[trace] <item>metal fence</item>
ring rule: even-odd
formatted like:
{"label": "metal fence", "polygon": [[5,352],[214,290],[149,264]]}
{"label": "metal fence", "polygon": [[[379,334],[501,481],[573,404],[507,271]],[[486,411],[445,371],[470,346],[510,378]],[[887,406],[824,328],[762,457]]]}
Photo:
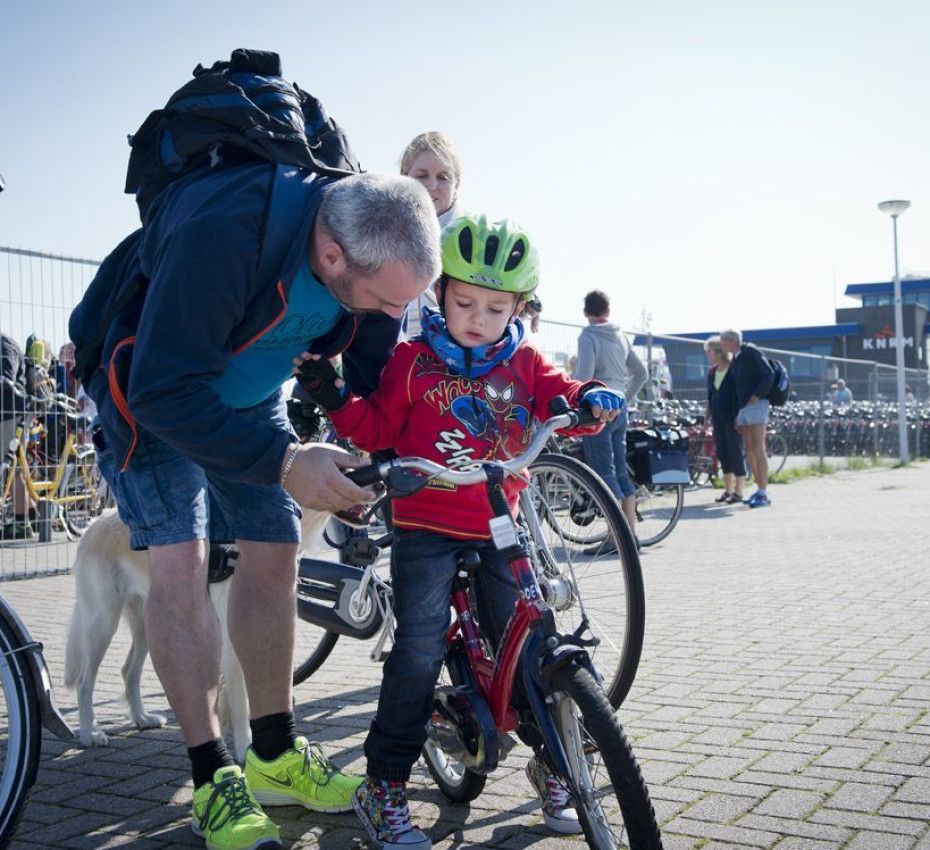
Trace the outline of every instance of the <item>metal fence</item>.
{"label": "metal fence", "polygon": [[[762,349],[767,355],[783,361],[792,379],[793,399],[787,406],[774,411],[774,422],[787,438],[790,453],[807,457],[897,456],[898,434],[895,407],[895,367],[865,361],[833,358],[788,351]],[[30,336],[46,341],[46,356],[57,357],[68,339],[67,320],[73,305],[77,303],[96,271],[98,261],[19,249],[0,247],[0,330],[24,348]],[[631,333],[636,349],[649,368],[650,379],[639,400],[648,409],[660,402],[682,417],[702,413],[706,395],[707,361],[702,341],[653,334]],[[75,545],[54,520],[45,541],[22,540],[4,532],[14,512],[6,428],[3,433],[3,527],[0,531],[0,580],[69,569]],[[907,382],[913,397],[908,409],[909,446],[913,457],[930,455],[930,386],[927,372],[908,369]],[[544,319],[532,340],[557,366],[570,371],[583,325]],[[835,405],[829,400],[833,385],[842,377],[853,396],[852,404]],[[11,412],[0,405],[0,420],[9,421]]]}
{"label": "metal fence", "polygon": [[[75,393],[67,378],[66,366],[59,367],[63,347],[68,341],[67,322],[72,307],[80,298],[96,271],[98,261],[28,250],[0,247],[0,331],[16,343],[23,353],[43,358],[45,371],[61,391]],[[0,398],[2,469],[0,480],[2,498],[2,524],[0,528],[0,580],[65,571],[72,561],[75,543],[66,534],[62,516],[51,513],[46,502],[36,502],[28,498],[21,474],[14,474],[10,443],[15,434],[17,406],[7,391]],[[27,445],[30,463],[35,460],[40,447],[58,446],[65,436],[67,418],[42,414],[34,425],[30,416],[23,438]],[[32,465],[36,480],[53,481],[56,473],[55,459],[43,453],[44,463]],[[67,488],[67,480],[62,476],[60,486]],[[33,340],[39,341],[27,352]]]}

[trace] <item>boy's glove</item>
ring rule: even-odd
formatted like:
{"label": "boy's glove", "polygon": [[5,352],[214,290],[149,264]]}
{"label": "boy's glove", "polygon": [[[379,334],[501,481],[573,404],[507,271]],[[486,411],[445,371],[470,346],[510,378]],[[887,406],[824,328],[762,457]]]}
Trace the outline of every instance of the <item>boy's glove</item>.
{"label": "boy's glove", "polygon": [[625,409],[626,405],[625,397],[623,393],[606,387],[594,387],[584,392],[580,400],[580,406],[590,408],[597,406],[604,410],[609,411],[616,410],[621,411]]}
{"label": "boy's glove", "polygon": [[297,381],[315,403],[327,411],[336,410],[342,407],[347,401],[347,393],[344,382],[328,359],[320,357],[316,359],[309,359],[303,362],[296,374]]}

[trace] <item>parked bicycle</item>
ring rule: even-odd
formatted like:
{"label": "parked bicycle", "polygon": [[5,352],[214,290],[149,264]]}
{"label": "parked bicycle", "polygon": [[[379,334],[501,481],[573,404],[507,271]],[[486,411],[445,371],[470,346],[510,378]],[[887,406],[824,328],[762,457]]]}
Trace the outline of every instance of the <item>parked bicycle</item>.
{"label": "parked bicycle", "polygon": [[[96,453],[92,444],[77,442],[76,429],[84,425],[84,419],[71,398],[58,393],[51,402],[30,396],[26,396],[27,412],[19,414],[13,441],[10,446],[4,447],[0,493],[2,500],[2,518],[5,525],[13,520],[13,488],[16,477],[20,476],[27,495],[37,505],[40,539],[47,541],[50,537],[52,523],[59,522],[70,539],[77,539],[106,505],[108,496],[96,465]],[[50,411],[62,418],[68,425],[62,446],[53,446],[38,416]]]}
{"label": "parked bicycle", "polygon": [[[505,462],[489,462],[468,471],[456,471],[422,458],[402,458],[352,471],[348,476],[363,486],[383,481],[395,497],[413,494],[435,480],[461,486],[485,482],[493,514],[490,529],[495,547],[508,559],[519,595],[494,660],[490,657],[470,600],[470,574],[481,565],[477,551],[463,542],[451,599],[455,615],[447,634],[446,669],[450,683],[437,687],[427,743],[423,752],[429,771],[445,795],[456,802],[473,800],[482,792],[487,777],[515,744],[514,733],[532,744],[537,755],[569,791],[588,845],[593,848],[662,848],[662,842],[651,801],[635,757],[600,682],[601,677],[588,651],[595,643],[584,611],[575,632],[562,632],[545,595],[552,590],[538,580],[532,561],[534,542],[522,523],[515,522],[503,493],[504,475],[520,473],[537,457],[554,429],[577,426],[585,413],[568,410],[547,421],[524,454]],[[605,499],[602,507],[612,519],[609,542],[631,562],[638,564],[635,542],[613,499]],[[520,670],[524,703],[512,701],[516,676]],[[531,501],[520,509],[535,511]]]}
{"label": "parked bicycle", "polygon": [[55,706],[51,682],[40,643],[32,639],[25,625],[5,599],[0,595],[0,847],[4,847],[12,837],[29,792],[35,781],[39,764],[43,726],[63,740],[70,740],[74,735]]}

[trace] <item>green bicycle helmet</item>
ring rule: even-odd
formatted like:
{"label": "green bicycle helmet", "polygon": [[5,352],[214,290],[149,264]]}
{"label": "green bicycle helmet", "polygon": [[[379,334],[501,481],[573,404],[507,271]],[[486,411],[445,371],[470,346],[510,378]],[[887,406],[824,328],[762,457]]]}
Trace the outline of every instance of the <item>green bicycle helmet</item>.
{"label": "green bicycle helmet", "polygon": [[507,219],[492,223],[484,216],[465,215],[454,220],[443,229],[441,238],[442,270],[446,276],[489,289],[514,293],[520,296],[521,301],[529,300],[538,284],[539,276],[538,253],[529,236],[518,224]]}

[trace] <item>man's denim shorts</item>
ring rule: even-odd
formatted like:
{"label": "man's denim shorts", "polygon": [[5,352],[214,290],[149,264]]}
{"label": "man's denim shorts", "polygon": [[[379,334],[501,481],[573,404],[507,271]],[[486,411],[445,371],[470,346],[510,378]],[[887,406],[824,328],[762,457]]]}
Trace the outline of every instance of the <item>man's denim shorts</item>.
{"label": "man's denim shorts", "polygon": [[766,400],[760,400],[755,403],[751,403],[740,409],[737,414],[735,422],[736,426],[745,426],[766,425],[769,418],[770,403]]}
{"label": "man's denim shorts", "polygon": [[[112,451],[98,448],[98,465],[116,497],[120,518],[130,527],[130,545],[133,550],[201,539],[225,543],[237,539],[262,542],[299,542],[301,509],[281,485],[265,486],[232,481],[208,474],[198,465],[149,433],[140,430],[138,443],[127,470],[119,472]],[[253,421],[265,420],[290,430],[285,405],[278,394],[272,399],[236,413]]]}

